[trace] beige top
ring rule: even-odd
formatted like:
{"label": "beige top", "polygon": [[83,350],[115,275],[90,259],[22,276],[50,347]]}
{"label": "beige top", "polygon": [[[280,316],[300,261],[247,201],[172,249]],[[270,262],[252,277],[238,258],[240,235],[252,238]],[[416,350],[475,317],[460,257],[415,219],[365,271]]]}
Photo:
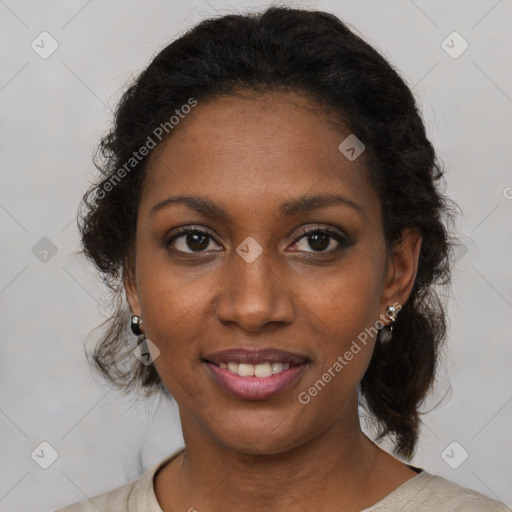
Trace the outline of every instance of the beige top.
{"label": "beige top", "polygon": [[[445,512],[512,512],[508,507],[477,492],[460,486],[441,477],[430,474],[423,469],[418,475],[407,481],[377,503],[361,512],[390,512],[394,511],[409,512],[424,512],[428,511]],[[153,478],[159,468],[181,453],[185,448],[181,448],[143,473],[140,477],[118,488],[96,496],[86,501],[70,505],[55,512],[115,512],[163,512],[155,496],[153,485]]]}

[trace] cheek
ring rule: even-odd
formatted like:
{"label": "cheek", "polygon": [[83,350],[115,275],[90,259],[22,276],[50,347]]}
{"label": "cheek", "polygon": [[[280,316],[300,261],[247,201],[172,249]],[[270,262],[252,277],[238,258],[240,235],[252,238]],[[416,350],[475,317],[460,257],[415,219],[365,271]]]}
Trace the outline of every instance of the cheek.
{"label": "cheek", "polygon": [[317,324],[318,329],[325,325],[326,332],[338,337],[341,344],[355,337],[366,328],[374,324],[378,318],[380,301],[380,274],[374,269],[378,269],[379,265],[356,255],[345,261],[343,266],[321,279],[321,287],[316,276],[312,275],[302,279],[301,289],[299,293],[304,305],[304,314]]}
{"label": "cheek", "polygon": [[171,263],[165,255],[151,253],[149,250],[139,252],[137,265],[138,287],[141,300],[141,306],[144,319],[148,329],[147,333],[164,342],[170,342],[174,339],[184,339],[187,335],[187,328],[199,327],[206,319],[200,317],[205,315],[205,303],[208,299],[209,291],[213,289],[219,277],[218,272],[210,267],[192,266],[181,266]]}
{"label": "cheek", "polygon": [[194,382],[198,367],[200,342],[204,340],[205,332],[213,332],[213,321],[215,316],[207,305],[212,296],[208,292],[214,288],[219,276],[213,271],[204,272],[198,267],[191,272],[189,267],[186,272],[165,262],[161,264],[155,263],[155,258],[141,254],[138,260],[137,276],[146,336],[157,346],[160,352],[154,363],[157,371],[171,394],[178,400],[186,400],[201,394],[201,390]]}
{"label": "cheek", "polygon": [[221,269],[211,264],[206,265],[180,264],[173,263],[166,250],[150,238],[149,230],[141,229],[138,234],[137,261],[137,283],[146,336],[157,346],[160,352],[154,363],[156,369],[166,387],[176,400],[186,402],[196,398],[204,392],[202,387],[197,385],[197,375],[201,373],[200,368],[203,364],[200,359],[202,346],[209,340],[205,336],[215,333],[215,316],[212,303],[212,296],[222,277]]}
{"label": "cheek", "polygon": [[312,398],[322,394],[322,398],[318,398],[319,403],[335,396],[342,400],[341,395],[346,396],[356,389],[368,366],[372,353],[377,331],[375,325],[379,312],[379,302],[378,277],[370,265],[363,265],[363,261],[354,259],[354,263],[348,262],[342,270],[323,280],[320,288],[313,280],[304,280],[300,293],[303,299],[301,317],[313,334],[315,360],[307,381],[308,388],[303,390]]}

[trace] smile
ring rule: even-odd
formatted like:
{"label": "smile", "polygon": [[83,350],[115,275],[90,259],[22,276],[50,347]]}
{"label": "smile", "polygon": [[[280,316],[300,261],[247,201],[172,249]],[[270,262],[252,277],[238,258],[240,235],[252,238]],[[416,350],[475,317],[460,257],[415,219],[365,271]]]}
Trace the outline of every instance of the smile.
{"label": "smile", "polygon": [[255,376],[261,378],[269,377],[272,375],[278,374],[290,367],[289,363],[276,362],[274,363],[268,362],[256,365],[244,363],[228,362],[230,363],[220,362],[219,366],[243,377]]}
{"label": "smile", "polygon": [[242,349],[231,349],[206,356],[203,360],[214,383],[224,391],[239,399],[246,400],[262,400],[269,399],[283,392],[297,382],[310,361],[306,356],[275,349],[250,350]]}

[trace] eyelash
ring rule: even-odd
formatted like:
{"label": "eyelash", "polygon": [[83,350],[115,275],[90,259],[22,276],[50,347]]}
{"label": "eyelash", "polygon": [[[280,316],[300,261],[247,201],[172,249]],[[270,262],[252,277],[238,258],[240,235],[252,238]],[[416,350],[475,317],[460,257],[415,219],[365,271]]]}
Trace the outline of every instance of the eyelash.
{"label": "eyelash", "polygon": [[342,248],[350,245],[350,243],[346,237],[337,231],[333,230],[329,228],[318,225],[314,228],[306,228],[304,227],[300,228],[297,234],[297,239],[295,243],[297,242],[306,236],[311,234],[318,233],[325,234],[334,239],[339,243],[339,248],[329,251],[319,251],[316,253],[321,254],[323,253],[328,254],[334,252]]}
{"label": "eyelash", "polygon": [[[338,232],[329,228],[318,225],[314,228],[308,228],[302,227],[297,234],[297,237],[294,244],[299,242],[302,238],[316,233],[325,234],[337,241],[339,245],[336,249],[328,251],[313,251],[310,253],[319,255],[326,254],[330,254],[338,252],[338,251],[351,245],[351,243],[345,236]],[[181,228],[175,233],[165,243],[165,248],[168,249],[177,238],[186,234],[201,234],[214,240],[214,238],[209,232],[199,228],[187,226]],[[186,254],[200,254],[205,251],[200,251],[188,253],[181,251],[177,251]]]}

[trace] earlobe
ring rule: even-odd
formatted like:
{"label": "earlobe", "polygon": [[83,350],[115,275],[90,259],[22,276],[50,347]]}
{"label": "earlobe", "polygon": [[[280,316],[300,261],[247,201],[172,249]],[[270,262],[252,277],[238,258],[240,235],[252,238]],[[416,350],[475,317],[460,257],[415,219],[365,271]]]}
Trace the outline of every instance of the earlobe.
{"label": "earlobe", "polygon": [[407,228],[402,231],[401,238],[393,247],[389,263],[390,267],[387,279],[386,287],[383,296],[383,307],[395,303],[404,304],[408,299],[413,288],[417,273],[418,268],[419,256],[422,242],[422,238],[417,229]]}
{"label": "earlobe", "polygon": [[130,328],[134,335],[138,336],[144,334],[143,325],[143,321],[139,301],[137,287],[133,269],[126,271],[123,276],[123,284],[128,302],[131,310],[131,319]]}
{"label": "earlobe", "polygon": [[130,267],[124,271],[123,276],[123,284],[125,291],[127,300],[130,306],[130,308],[133,314],[140,317],[140,309],[136,282],[134,274],[134,269]]}

